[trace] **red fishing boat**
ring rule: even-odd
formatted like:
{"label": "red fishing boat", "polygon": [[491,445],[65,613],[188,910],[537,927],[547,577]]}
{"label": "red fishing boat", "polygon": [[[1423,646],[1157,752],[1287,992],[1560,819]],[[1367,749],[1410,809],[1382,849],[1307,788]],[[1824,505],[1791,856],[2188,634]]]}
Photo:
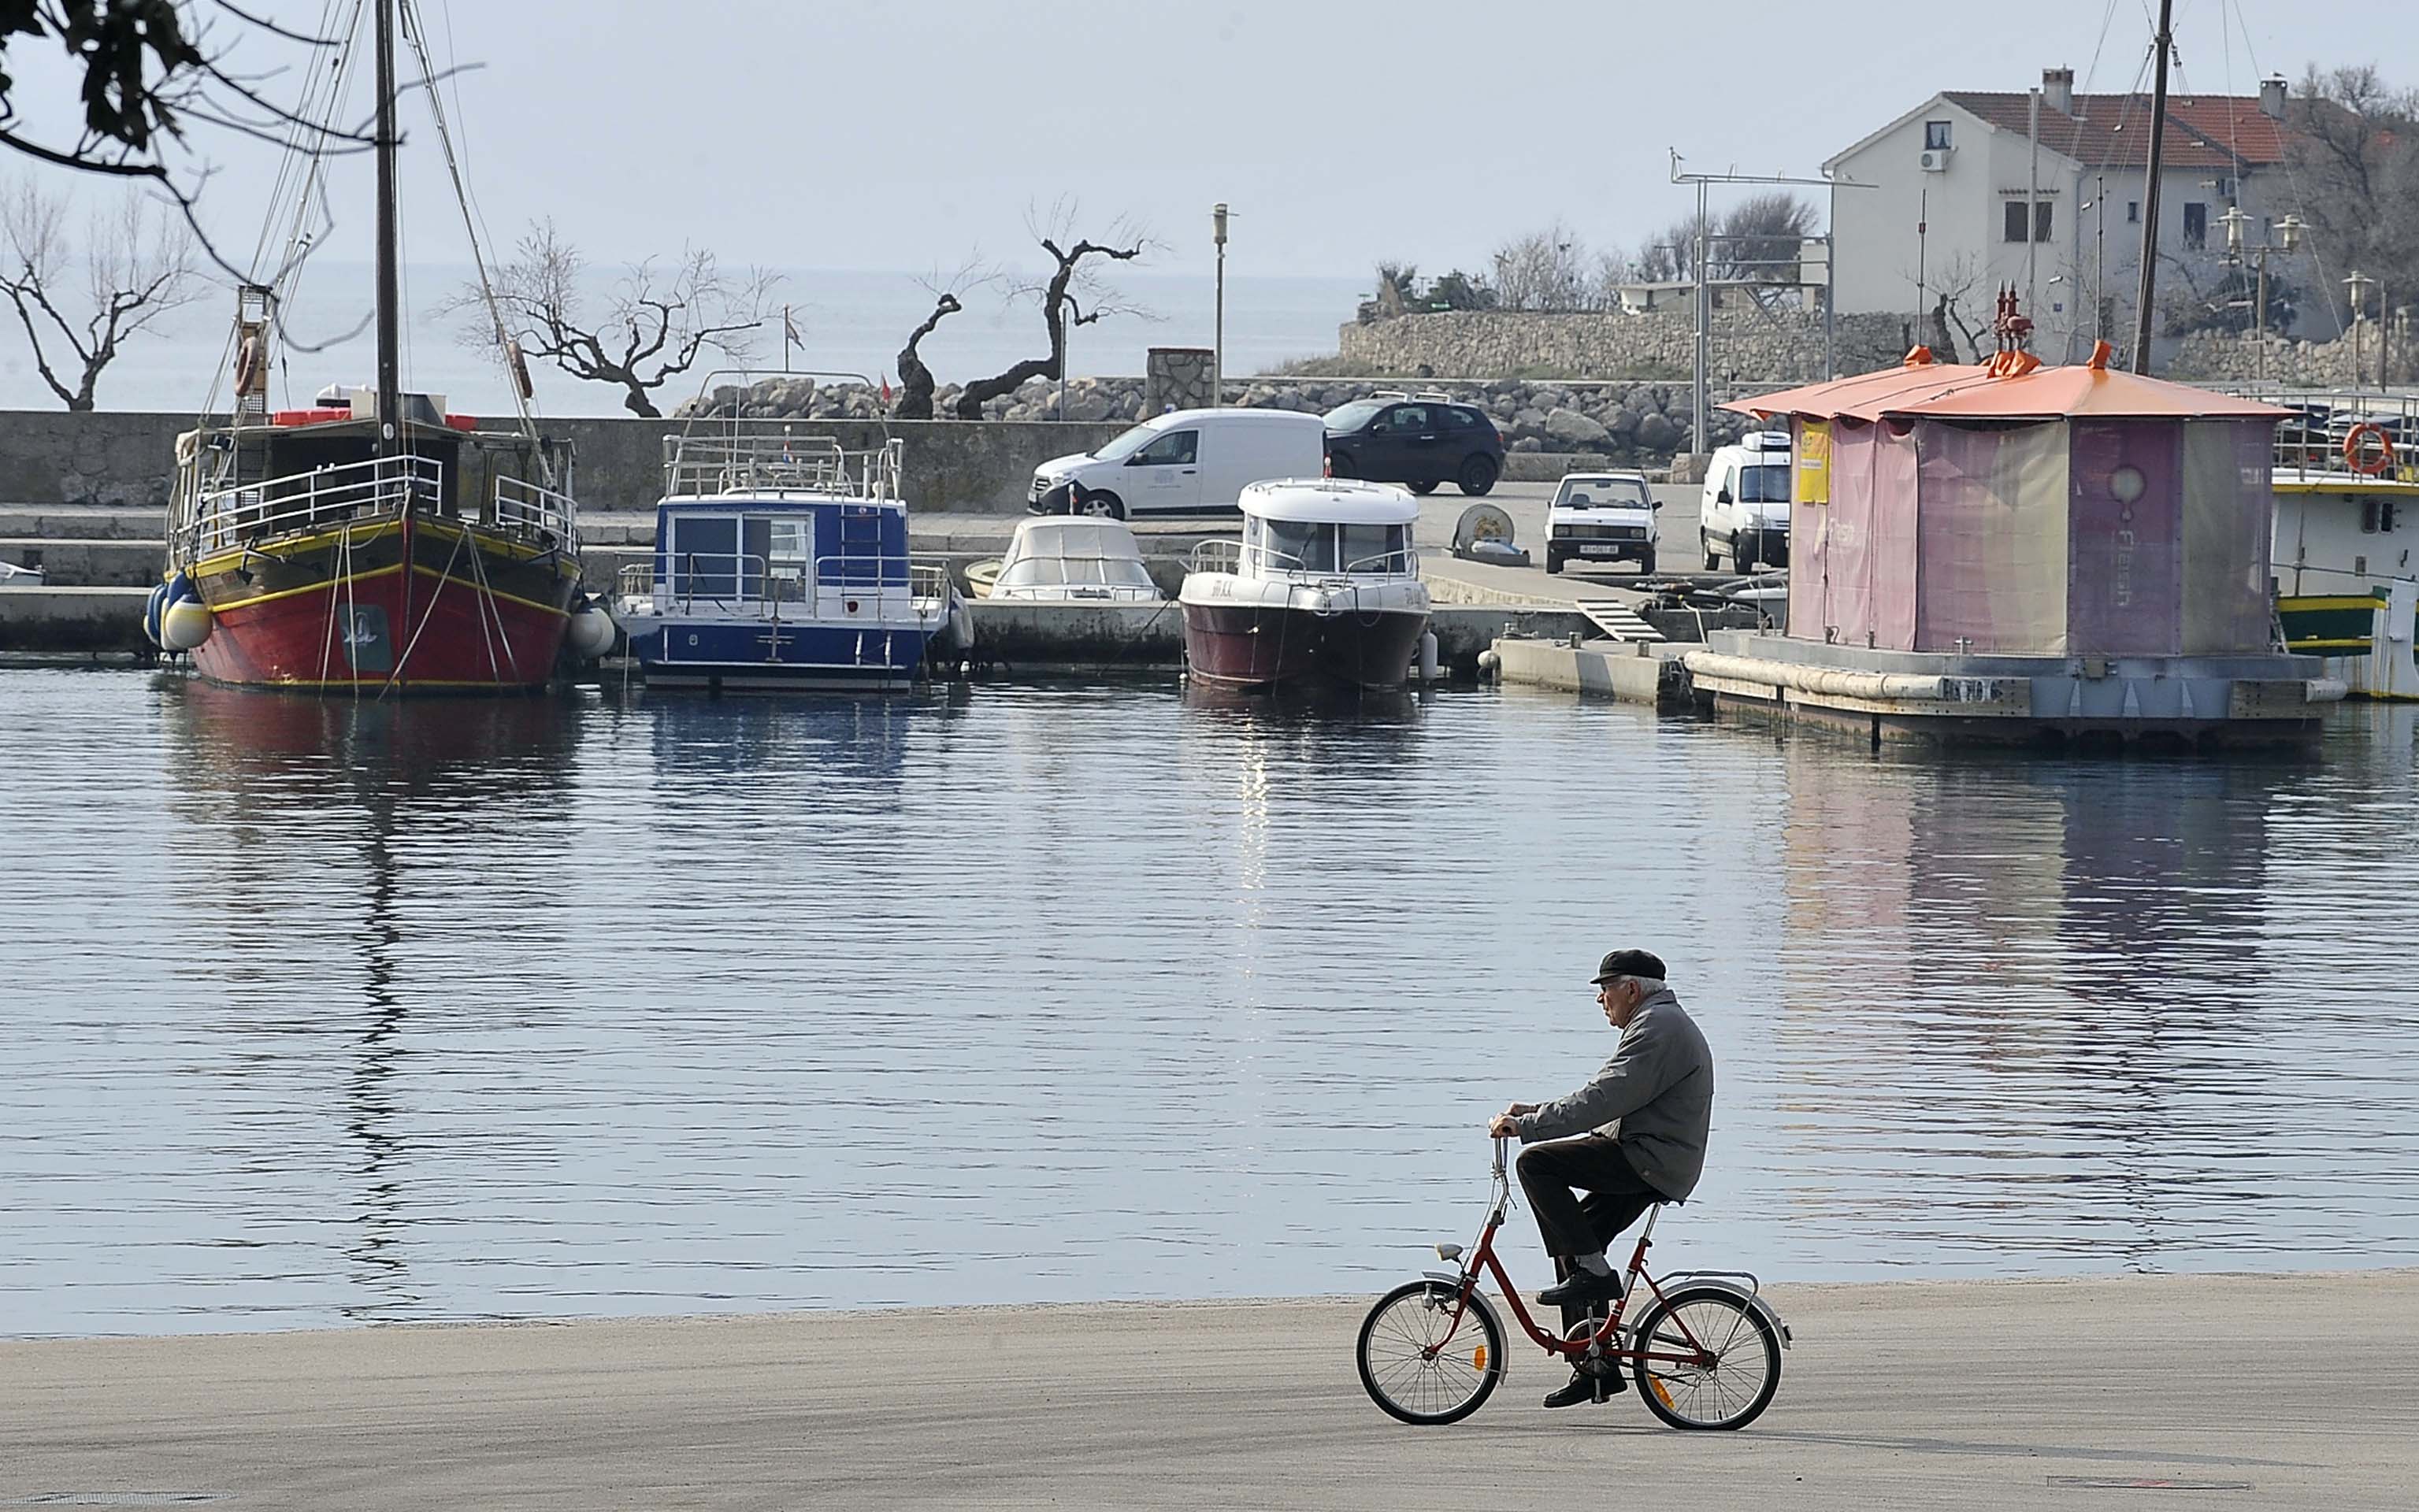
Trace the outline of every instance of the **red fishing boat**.
{"label": "red fishing boat", "polygon": [[570,448],[539,435],[528,414],[529,378],[518,352],[506,342],[518,422],[492,427],[445,413],[441,398],[402,391],[399,370],[393,0],[375,4],[377,383],[373,389],[322,390],[308,408],[270,410],[268,396],[282,299],[303,259],[286,259],[273,283],[242,286],[231,347],[232,403],[223,420],[180,435],[168,524],[169,573],[153,596],[146,627],[164,649],[189,652],[202,675],[228,685],[345,693],[532,691],[550,681],[567,639],[591,655],[611,640],[610,621],[584,598]]}

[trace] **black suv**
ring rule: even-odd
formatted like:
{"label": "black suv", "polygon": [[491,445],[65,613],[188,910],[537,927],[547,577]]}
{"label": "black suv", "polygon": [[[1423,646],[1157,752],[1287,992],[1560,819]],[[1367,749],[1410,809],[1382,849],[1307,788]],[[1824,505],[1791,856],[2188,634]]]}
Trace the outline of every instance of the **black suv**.
{"label": "black suv", "polygon": [[1451,402],[1441,395],[1380,394],[1344,405],[1325,414],[1327,461],[1331,476],[1400,483],[1424,496],[1449,480],[1472,497],[1488,493],[1502,475],[1504,445],[1489,416],[1473,405]]}

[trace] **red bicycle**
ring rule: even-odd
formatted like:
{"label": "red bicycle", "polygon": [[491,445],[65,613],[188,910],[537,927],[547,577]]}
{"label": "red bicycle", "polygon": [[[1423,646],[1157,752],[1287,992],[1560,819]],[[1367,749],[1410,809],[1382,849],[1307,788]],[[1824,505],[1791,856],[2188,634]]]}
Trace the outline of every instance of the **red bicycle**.
{"label": "red bicycle", "polygon": [[[1379,1408],[1403,1422],[1426,1425],[1456,1422],[1480,1408],[1502,1377],[1505,1334],[1494,1308],[1478,1289],[1482,1273],[1490,1274],[1528,1336],[1540,1347],[1591,1377],[1614,1377],[1628,1364],[1641,1399],[1664,1424],[1687,1429],[1737,1429],[1760,1416],[1776,1394],[1790,1331],[1760,1294],[1760,1283],[1749,1273],[1695,1271],[1654,1278],[1644,1262],[1659,1204],[1639,1234],[1622,1289],[1603,1320],[1581,1321],[1561,1337],[1534,1323],[1493,1248],[1509,1203],[1504,1138],[1495,1140],[1492,1207],[1474,1248],[1465,1261],[1460,1245],[1438,1244],[1440,1260],[1459,1264],[1456,1273],[1431,1272],[1387,1293],[1373,1306],[1360,1331],[1355,1352],[1364,1386]],[[1651,1299],[1634,1329],[1624,1326],[1624,1312],[1642,1283]]]}

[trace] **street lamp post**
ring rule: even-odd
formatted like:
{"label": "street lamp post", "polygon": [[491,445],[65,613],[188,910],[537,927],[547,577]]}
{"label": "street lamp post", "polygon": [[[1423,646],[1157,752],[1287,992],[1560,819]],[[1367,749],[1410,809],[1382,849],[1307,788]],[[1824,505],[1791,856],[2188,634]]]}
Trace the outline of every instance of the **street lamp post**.
{"label": "street lamp post", "polygon": [[2282,240],[2271,241],[2264,231],[2261,242],[2247,245],[2244,228],[2251,218],[2237,206],[2232,206],[2219,218],[2225,228],[2229,261],[2239,267],[2246,252],[2252,255],[2256,270],[2256,290],[2254,303],[2254,331],[2258,352],[2258,380],[2264,384],[2268,379],[2267,280],[2266,263],[2272,251],[2291,255],[2297,252],[2306,224],[2296,214],[2288,213],[2274,226]]}
{"label": "street lamp post", "polygon": [[1216,407],[1223,403],[1223,343],[1224,269],[1227,234],[1228,207],[1223,201],[1212,206],[1213,240],[1215,248],[1215,309],[1213,337],[1213,374],[1211,406]]}
{"label": "street lamp post", "polygon": [[2356,270],[2343,281],[2348,289],[2354,350],[2352,384],[2356,389],[2365,384],[2361,322],[2365,305],[2366,289],[2376,284],[2377,281]]}

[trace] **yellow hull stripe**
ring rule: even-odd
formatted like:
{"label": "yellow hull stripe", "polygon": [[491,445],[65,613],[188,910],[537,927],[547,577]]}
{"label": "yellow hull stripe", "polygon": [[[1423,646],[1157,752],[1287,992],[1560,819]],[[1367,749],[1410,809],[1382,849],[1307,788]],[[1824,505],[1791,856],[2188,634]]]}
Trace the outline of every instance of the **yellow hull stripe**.
{"label": "yellow hull stripe", "polygon": [[324,593],[332,589],[341,592],[347,584],[357,584],[399,573],[401,563],[325,581],[208,606],[215,614],[226,612],[308,594]]}
{"label": "yellow hull stripe", "polygon": [[491,588],[484,589],[477,583],[458,575],[449,576],[436,569],[415,564],[416,575],[455,583],[474,593],[484,593],[497,600],[513,603],[536,611],[564,619],[570,618],[568,610]]}
{"label": "yellow hull stripe", "polygon": [[2387,601],[2374,594],[2356,595],[2305,596],[2279,596],[2275,603],[2281,612],[2376,609]]}
{"label": "yellow hull stripe", "polygon": [[2367,654],[2373,652],[2373,642],[2367,638],[2342,638],[2319,640],[2288,640],[2288,649],[2298,653],[2306,652],[2334,653],[2350,652]]}
{"label": "yellow hull stripe", "polygon": [[2332,481],[2275,481],[2272,485],[2274,494],[2302,496],[2321,495],[2342,495],[2357,496],[2366,495],[2389,495],[2407,496],[2419,492],[2419,481],[2378,478],[2359,480],[2339,480]]}

